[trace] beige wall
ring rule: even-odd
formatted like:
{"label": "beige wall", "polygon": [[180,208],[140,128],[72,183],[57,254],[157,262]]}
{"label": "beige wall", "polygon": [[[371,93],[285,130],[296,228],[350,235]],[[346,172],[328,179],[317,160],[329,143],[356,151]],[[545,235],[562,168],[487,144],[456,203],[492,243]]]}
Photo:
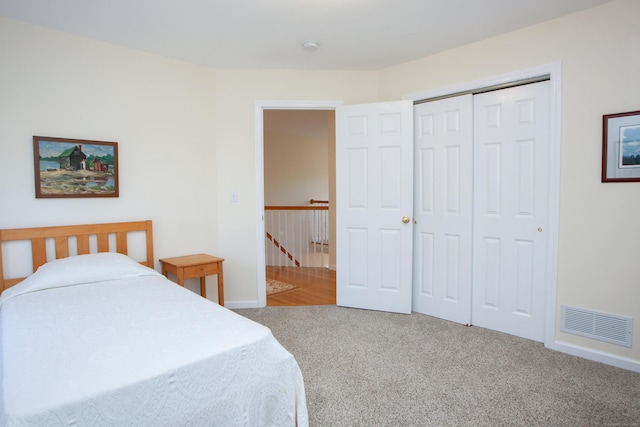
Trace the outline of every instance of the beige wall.
{"label": "beige wall", "polygon": [[[218,214],[216,191],[217,184],[215,130],[215,71],[0,18],[0,151],[0,228],[149,219],[154,221],[156,266],[158,258],[196,252],[220,252],[217,230]],[[34,199],[32,135],[61,137],[118,142],[120,197],[96,199]]]}
{"label": "beige wall", "polygon": [[328,200],[329,194],[329,140],[327,120],[330,110],[266,110],[264,114],[264,198],[266,206],[309,206],[311,199]]}
{"label": "beige wall", "polygon": [[[217,149],[219,224],[220,247],[224,248],[225,264],[225,290],[227,269],[231,272],[234,281],[229,292],[230,301],[236,301],[241,304],[257,302],[256,192],[255,139],[255,117],[254,112],[256,101],[326,101],[341,100],[348,104],[372,102],[378,98],[377,87],[377,72],[299,71],[271,70],[254,71],[246,70],[217,70],[216,75],[216,137],[219,142]],[[228,193],[233,189],[238,191],[238,203],[229,203]]]}
{"label": "beige wall", "polygon": [[408,94],[453,86],[555,62],[561,62],[562,107],[559,248],[556,313],[559,317],[559,305],[568,305],[631,317],[636,321],[632,349],[557,332],[560,341],[640,361],[640,329],[637,325],[640,315],[640,276],[637,259],[640,252],[640,192],[640,183],[600,183],[603,114],[640,110],[640,27],[636,22],[640,12],[640,2],[633,0],[621,0],[563,18],[385,70],[380,73],[380,91],[382,99],[393,100]]}
{"label": "beige wall", "polygon": [[[562,65],[562,139],[558,303],[640,318],[640,294],[636,257],[640,252],[639,183],[600,184],[601,115],[640,109],[640,57],[636,54],[640,43],[640,1],[620,0],[601,7],[378,72],[297,71],[287,70],[210,70],[0,18],[0,150],[0,227],[13,227],[152,218],[155,224],[156,258],[202,251],[225,257],[226,300],[241,305],[257,301],[256,184],[254,109],[257,100],[336,100],[349,104],[399,99],[402,95],[439,88],[559,61]],[[31,137],[35,135],[119,141],[121,197],[117,199],[34,200]],[[631,349],[558,333],[559,340],[640,363],[640,328],[636,327]],[[230,202],[230,191],[237,191],[238,202]]]}
{"label": "beige wall", "polygon": [[[377,72],[211,70],[6,19],[0,17],[0,92],[3,96],[0,106],[0,174],[0,227],[7,228],[30,226],[147,219],[153,219],[156,258],[206,251],[225,258],[225,300],[232,304],[255,304],[257,299],[256,242],[256,198],[254,110],[256,100],[344,100],[349,103],[370,102],[377,99]],[[120,197],[116,199],[34,199],[32,139],[34,135],[113,141],[119,142]],[[237,191],[238,202],[230,202],[230,191]],[[209,286],[215,286],[215,278],[209,278]],[[197,290],[196,280],[187,286]],[[215,300],[215,291],[207,294]]]}

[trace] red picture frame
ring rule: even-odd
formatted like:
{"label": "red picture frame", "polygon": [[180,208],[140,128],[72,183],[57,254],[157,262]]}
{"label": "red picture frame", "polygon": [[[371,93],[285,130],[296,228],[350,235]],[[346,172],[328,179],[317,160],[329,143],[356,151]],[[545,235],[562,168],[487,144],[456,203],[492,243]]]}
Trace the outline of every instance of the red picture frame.
{"label": "red picture frame", "polygon": [[603,115],[603,131],[602,165],[601,182],[640,182],[640,110],[621,113]]}

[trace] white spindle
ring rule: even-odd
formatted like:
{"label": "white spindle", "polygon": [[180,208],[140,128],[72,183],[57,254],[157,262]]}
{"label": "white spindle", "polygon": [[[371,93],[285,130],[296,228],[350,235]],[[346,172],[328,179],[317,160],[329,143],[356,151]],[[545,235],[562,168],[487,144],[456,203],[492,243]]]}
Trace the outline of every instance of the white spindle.
{"label": "white spindle", "polygon": [[[326,207],[318,209],[287,207],[283,209],[271,208],[265,208],[265,230],[272,238],[265,237],[266,253],[266,265],[283,266],[296,266],[296,260],[303,267],[322,267],[328,264],[328,211]],[[290,254],[293,259],[289,259]]]}

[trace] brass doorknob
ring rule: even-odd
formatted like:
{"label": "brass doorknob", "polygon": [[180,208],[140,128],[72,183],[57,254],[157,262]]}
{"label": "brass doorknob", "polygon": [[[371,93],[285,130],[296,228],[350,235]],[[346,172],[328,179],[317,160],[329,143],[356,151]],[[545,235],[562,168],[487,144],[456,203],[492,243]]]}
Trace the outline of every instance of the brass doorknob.
{"label": "brass doorknob", "polygon": [[410,222],[410,218],[407,216],[403,216],[402,218],[402,222],[406,224]]}

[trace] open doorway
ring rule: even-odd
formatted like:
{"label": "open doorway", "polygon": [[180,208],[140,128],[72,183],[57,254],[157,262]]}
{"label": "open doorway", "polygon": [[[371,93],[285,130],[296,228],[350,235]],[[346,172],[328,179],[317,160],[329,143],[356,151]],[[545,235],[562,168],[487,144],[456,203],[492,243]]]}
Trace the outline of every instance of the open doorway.
{"label": "open doorway", "polygon": [[332,206],[335,192],[335,115],[333,109],[263,109],[264,229],[266,306],[291,306],[336,304],[335,284],[335,210]]}

